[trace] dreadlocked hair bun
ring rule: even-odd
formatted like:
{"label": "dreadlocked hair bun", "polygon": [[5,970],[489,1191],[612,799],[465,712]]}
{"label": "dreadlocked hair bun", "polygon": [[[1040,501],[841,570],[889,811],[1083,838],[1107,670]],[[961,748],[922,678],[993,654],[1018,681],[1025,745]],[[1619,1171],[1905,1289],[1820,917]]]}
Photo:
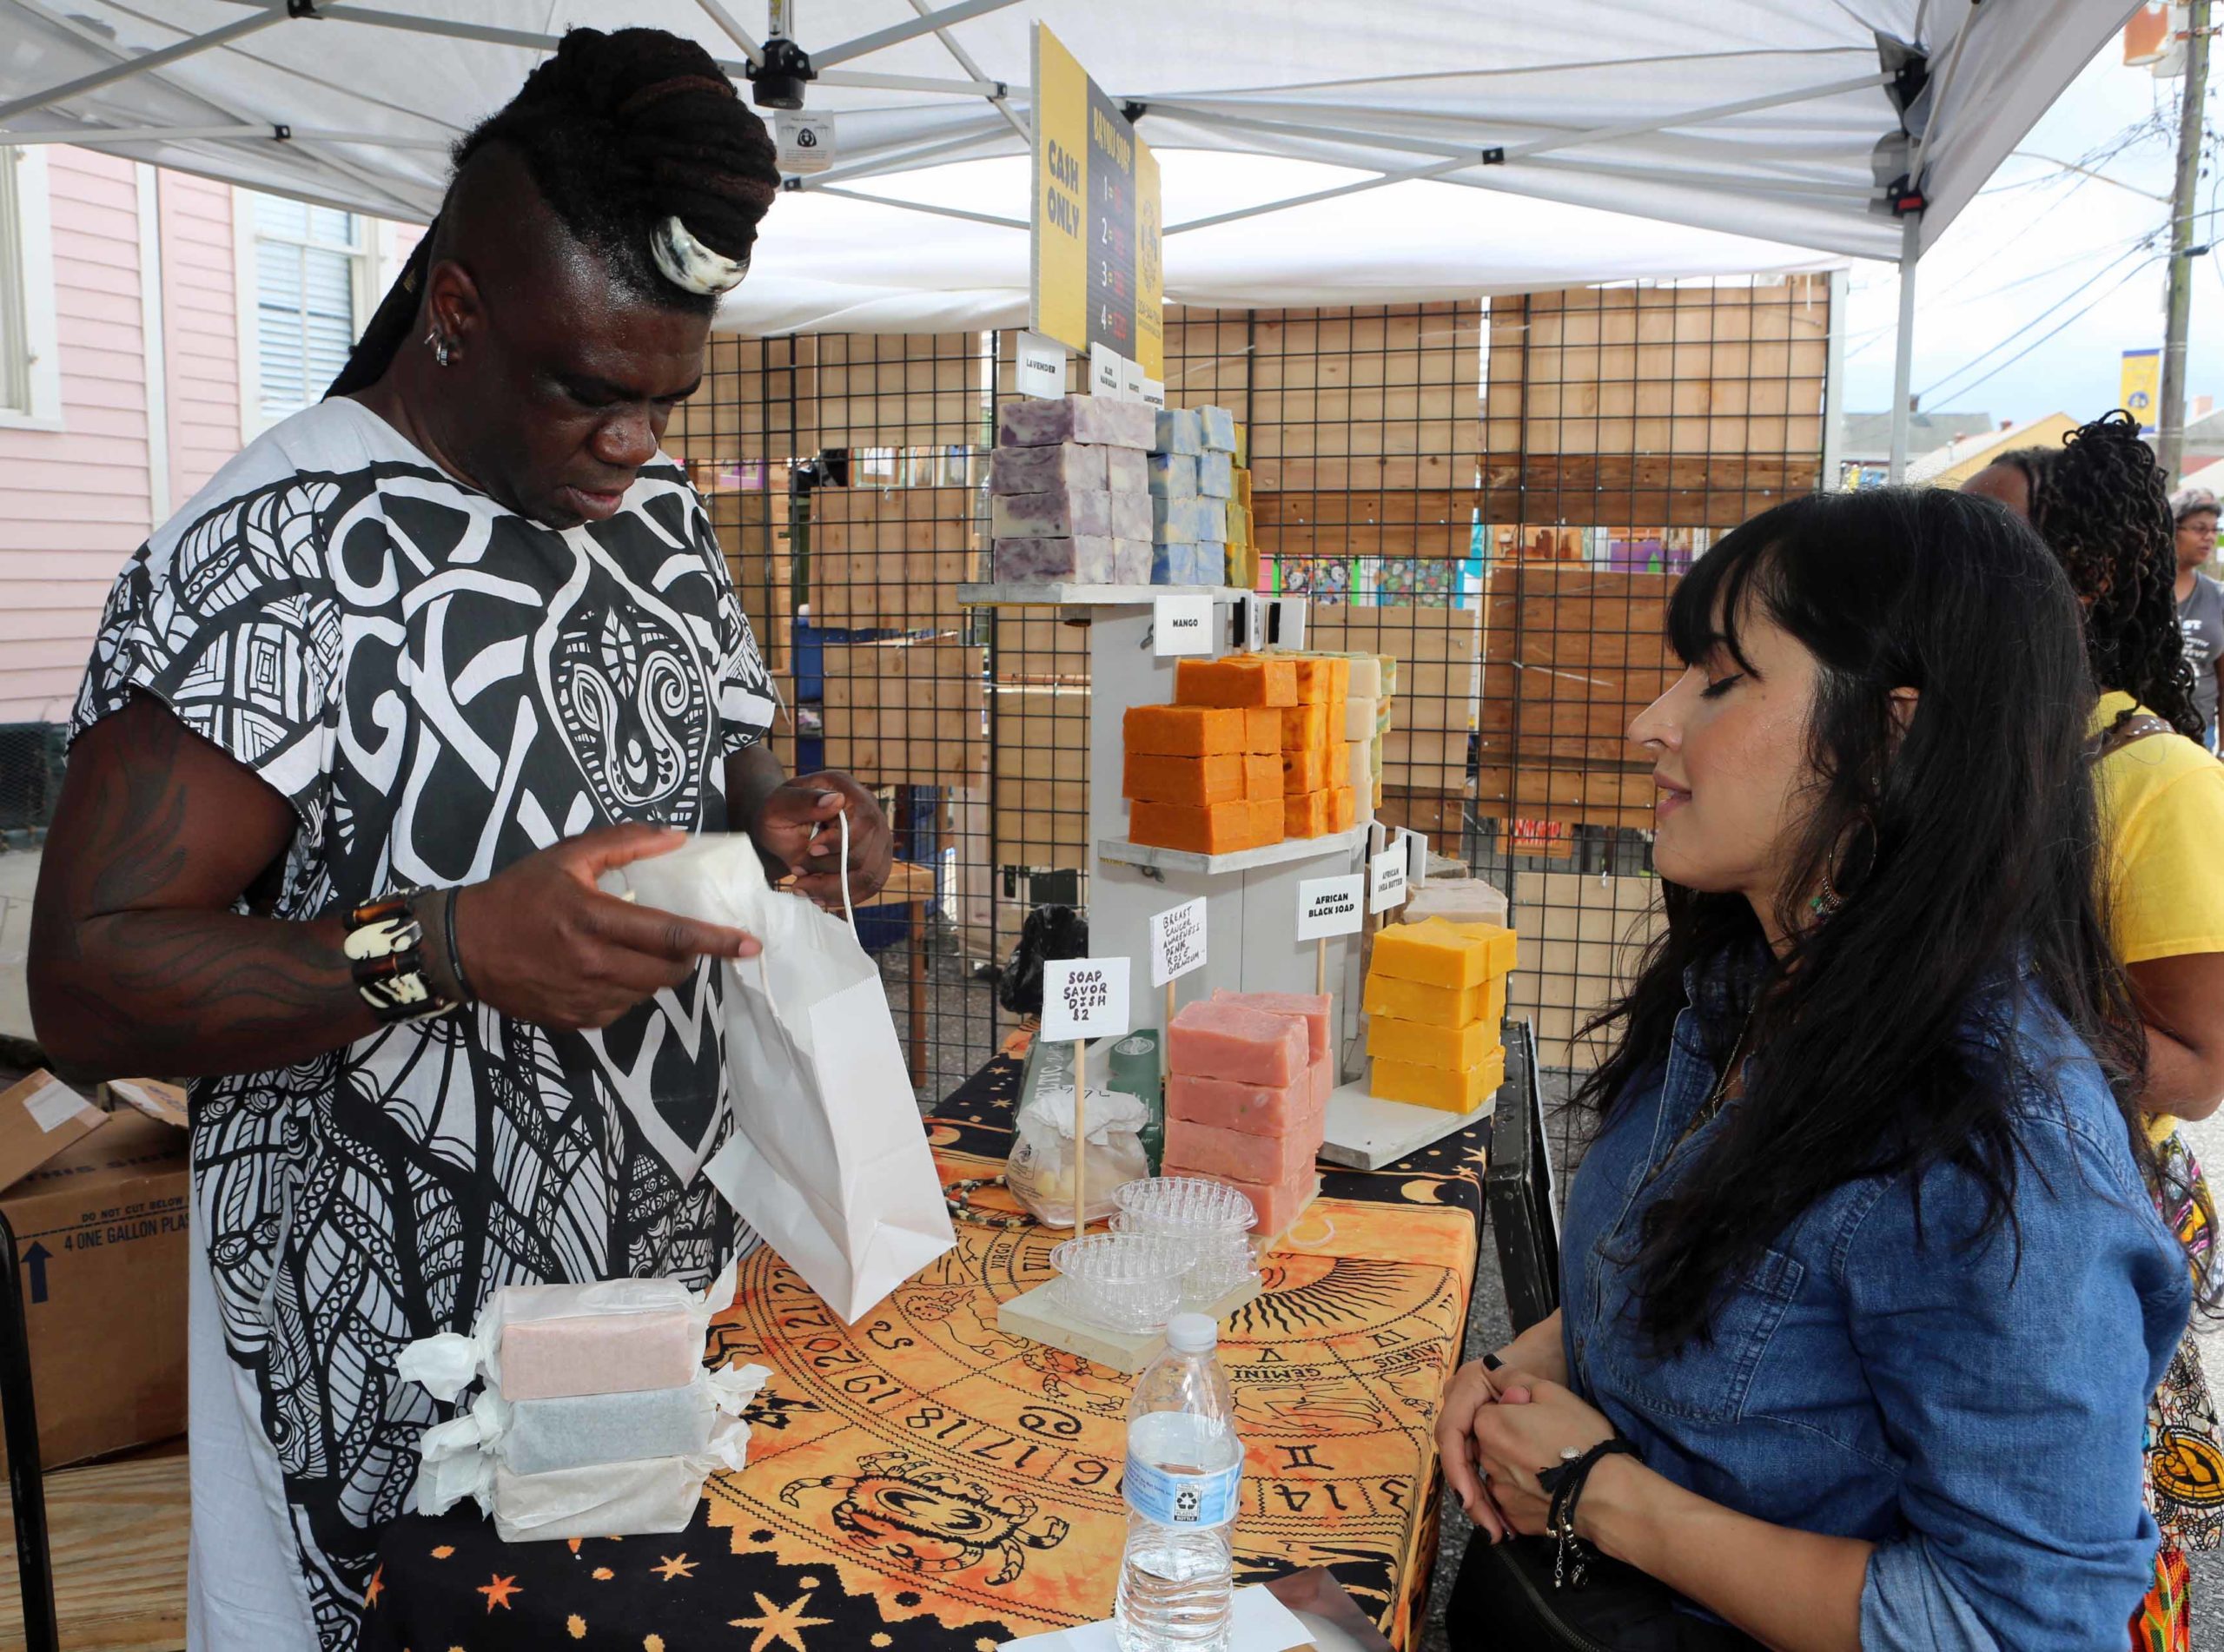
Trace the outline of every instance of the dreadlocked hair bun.
{"label": "dreadlocked hair bun", "polygon": [[2185,657],[2176,614],[2174,522],[2163,474],[2129,413],[2119,409],[2068,434],[2058,450],[2034,446],[2007,454],[2001,461],[2020,468],[2029,485],[2029,520],[2060,560],[2083,604],[2087,651],[2095,682],[2103,692],[2121,691],[2190,737],[2201,739],[2204,724],[2194,704],[2194,675]]}
{"label": "dreadlocked hair bun", "polygon": [[673,217],[710,252],[745,265],[760,221],[780,187],[776,150],[766,129],[708,53],[695,42],[655,29],[629,28],[610,32],[582,27],[567,31],[555,53],[533,71],[511,102],[460,141],[453,154],[459,169],[488,143],[505,142],[519,149],[538,188],[566,228],[636,294],[672,307],[709,308],[715,300],[680,287],[660,272],[652,242]]}

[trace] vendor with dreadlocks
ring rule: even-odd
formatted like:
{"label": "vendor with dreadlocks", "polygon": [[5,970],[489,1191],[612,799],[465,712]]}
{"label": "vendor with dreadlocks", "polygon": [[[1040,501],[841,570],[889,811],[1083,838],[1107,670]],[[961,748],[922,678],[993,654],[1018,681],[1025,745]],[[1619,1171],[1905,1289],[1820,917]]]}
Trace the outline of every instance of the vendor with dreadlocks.
{"label": "vendor with dreadlocks", "polygon": [[466,1327],[503,1284],[658,1274],[702,1285],[751,1239],[698,1172],[725,1135],[718,961],[756,950],[748,935],[632,906],[595,890],[596,874],[707,830],[740,829],[814,898],[841,894],[834,816],[847,814],[851,891],[866,897],[886,876],[890,836],[870,795],[843,774],[785,780],[764,744],[773,693],[701,501],[658,446],[671,411],[697,387],[717,299],[740,281],[779,179],[765,129],[700,47],[659,31],[579,30],[459,147],[445,204],[330,396],[252,443],[135,556],[115,588],[75,715],[73,757],[43,864],[30,968],[36,1030],[54,1061],[77,1073],[194,1075],[190,1645],[267,1652],[351,1648],[380,1526],[403,1510],[430,1400],[394,1380],[396,1352],[413,1338]]}
{"label": "vendor with dreadlocks", "polygon": [[[2119,411],[2070,433],[2059,448],[2028,448],[2007,454],[1965,484],[2028,518],[2062,564],[2083,605],[2088,661],[2101,697],[2093,715],[2091,750],[2113,876],[2108,922],[2148,1034],[2148,1085],[2142,1098],[2162,1171],[2157,1198],[2196,1261],[2195,1291],[2206,1301],[2213,1208],[2200,1171],[2176,1128],[2178,1117],[2207,1118],[2224,1099],[2224,885],[2214,861],[2224,836],[2224,766],[2207,752],[2176,612],[2177,531],[2163,475],[2130,415]],[[2185,1550],[2214,1548],[2224,1526],[2214,1490],[2224,1479],[2224,1450],[2193,1343],[2186,1342],[2149,1411],[2149,1502],[2162,1533],[2155,1587],[2130,1627],[2135,1649],[2185,1647],[2191,1621]]]}

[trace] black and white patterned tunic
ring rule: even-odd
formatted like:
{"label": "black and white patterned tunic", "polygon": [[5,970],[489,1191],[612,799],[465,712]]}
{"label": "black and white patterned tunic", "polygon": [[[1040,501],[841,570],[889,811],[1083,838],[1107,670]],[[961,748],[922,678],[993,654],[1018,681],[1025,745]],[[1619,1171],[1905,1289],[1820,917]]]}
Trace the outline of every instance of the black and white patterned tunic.
{"label": "black and white patterned tunic", "polygon": [[[369,409],[339,399],[287,420],[246,449],[133,558],[113,591],[73,720],[73,734],[147,692],[288,798],[297,816],[275,915],[312,920],[400,884],[467,884],[590,827],[645,820],[712,831],[725,827],[722,763],[770,725],[772,691],[698,496],[668,460],[643,472],[612,520],[560,532],[537,525],[453,481]],[[599,1034],[549,1032],[485,1010],[391,1030],[294,1068],[200,1081],[193,1089],[195,1200],[239,1388],[275,1455],[319,1635],[326,1649],[349,1647],[378,1526],[404,1510],[431,1401],[393,1378],[395,1354],[412,1338],[468,1327],[489,1292],[505,1284],[665,1274],[700,1285],[749,1238],[697,1171],[726,1134],[718,973],[710,965]]]}

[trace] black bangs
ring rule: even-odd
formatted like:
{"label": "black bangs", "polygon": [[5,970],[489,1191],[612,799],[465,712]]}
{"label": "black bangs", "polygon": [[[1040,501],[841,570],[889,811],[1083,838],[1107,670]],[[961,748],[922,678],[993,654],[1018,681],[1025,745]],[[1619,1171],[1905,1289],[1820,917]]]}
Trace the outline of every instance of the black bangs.
{"label": "black bangs", "polygon": [[1670,644],[1686,667],[1698,664],[1718,648],[1725,650],[1743,671],[1754,671],[1739,643],[1738,621],[1752,595],[1766,595],[1755,588],[1769,560],[1774,536],[1764,529],[1770,512],[1733,531],[1700,557],[1678,583],[1668,604],[1667,624]]}

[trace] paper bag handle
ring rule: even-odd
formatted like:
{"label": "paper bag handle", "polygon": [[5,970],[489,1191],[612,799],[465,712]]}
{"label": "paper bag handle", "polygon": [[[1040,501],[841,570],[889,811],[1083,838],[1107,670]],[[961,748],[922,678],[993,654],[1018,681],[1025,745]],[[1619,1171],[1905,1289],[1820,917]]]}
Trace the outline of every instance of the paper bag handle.
{"label": "paper bag handle", "polygon": [[841,849],[839,873],[845,920],[855,939],[856,928],[849,882],[850,860],[850,825],[846,804],[837,817],[840,830]]}

